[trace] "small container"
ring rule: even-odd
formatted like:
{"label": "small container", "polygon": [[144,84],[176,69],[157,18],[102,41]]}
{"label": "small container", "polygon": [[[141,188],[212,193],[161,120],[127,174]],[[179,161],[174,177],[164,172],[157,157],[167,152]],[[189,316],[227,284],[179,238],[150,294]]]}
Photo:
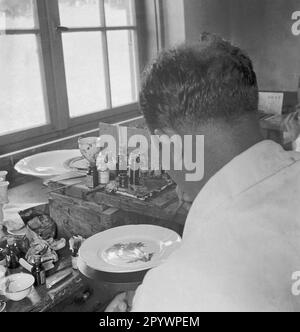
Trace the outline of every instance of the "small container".
{"label": "small container", "polygon": [[78,250],[75,250],[72,255],[72,267],[74,270],[78,270],[78,259],[79,255],[78,254]]}
{"label": "small container", "polygon": [[128,189],[129,184],[129,180],[128,175],[127,173],[122,173],[120,174],[119,175],[119,185],[121,189]]}
{"label": "small container", "polygon": [[138,155],[132,155],[130,159],[130,184],[133,185],[140,185],[140,156]]}
{"label": "small container", "polygon": [[136,186],[140,185],[140,170],[136,170],[130,169],[130,184],[132,185],[136,185]]}
{"label": "small container", "polygon": [[20,253],[15,240],[14,238],[9,238],[7,239],[6,258],[6,265],[8,269],[16,269],[20,267],[19,261],[20,257]]}
{"label": "small container", "polygon": [[35,279],[35,281],[34,285],[37,287],[41,286],[46,284],[46,273],[41,263],[41,256],[38,256],[38,255],[34,257],[34,265],[31,271],[32,274]]}
{"label": "small container", "polygon": [[87,173],[86,179],[86,183],[87,187],[91,189],[95,189],[99,184],[99,178],[98,171],[96,166],[90,166]]}
{"label": "small container", "polygon": [[120,167],[120,157],[118,154],[116,162],[116,177],[120,176],[119,175]]}
{"label": "small container", "polygon": [[[12,301],[16,302],[21,301],[31,294],[32,288],[34,284],[34,278],[31,274],[23,273],[16,273],[18,274],[13,274],[0,280],[0,288],[4,290],[4,294],[6,298]],[[5,286],[9,284],[9,287]]]}
{"label": "small container", "polygon": [[109,183],[110,181],[110,171],[108,170],[104,171],[99,171],[99,181],[101,185],[105,185]]}
{"label": "small container", "polygon": [[117,171],[117,175],[119,175],[123,173],[127,173],[128,169],[127,160],[126,161],[126,156],[122,155],[119,155],[117,158],[117,162],[116,167]]}

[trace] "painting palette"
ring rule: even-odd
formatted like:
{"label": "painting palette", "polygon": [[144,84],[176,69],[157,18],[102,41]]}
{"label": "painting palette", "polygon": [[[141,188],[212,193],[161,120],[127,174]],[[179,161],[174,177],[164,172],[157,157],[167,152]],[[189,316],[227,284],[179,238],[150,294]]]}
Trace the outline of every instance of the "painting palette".
{"label": "painting palette", "polygon": [[81,156],[73,158],[72,158],[66,161],[64,165],[65,165],[65,167],[71,170],[86,172],[87,172],[89,165],[88,161]]}
{"label": "painting palette", "polygon": [[66,165],[66,161],[81,157],[81,154],[79,150],[60,150],[58,151],[52,151],[40,153],[26,158],[18,162],[15,166],[16,171],[21,174],[37,177],[43,179],[48,179],[64,174],[70,170]]}
{"label": "painting palette", "polygon": [[80,250],[79,255],[81,260],[90,268],[98,271],[110,273],[127,273],[143,271],[156,267],[163,263],[181,244],[181,237],[173,231],[166,228],[150,225],[132,225],[114,228],[96,235],[85,241]]}

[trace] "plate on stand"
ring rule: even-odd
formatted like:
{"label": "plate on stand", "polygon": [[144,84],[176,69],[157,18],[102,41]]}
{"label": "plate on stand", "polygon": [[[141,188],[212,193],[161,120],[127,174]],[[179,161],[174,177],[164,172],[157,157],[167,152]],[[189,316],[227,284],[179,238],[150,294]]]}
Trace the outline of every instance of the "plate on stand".
{"label": "plate on stand", "polygon": [[66,166],[66,162],[75,158],[81,157],[81,154],[79,150],[60,150],[58,151],[51,151],[38,154],[28,157],[19,161],[15,166],[16,171],[21,174],[32,176],[44,179],[47,179],[64,174],[71,170]]}

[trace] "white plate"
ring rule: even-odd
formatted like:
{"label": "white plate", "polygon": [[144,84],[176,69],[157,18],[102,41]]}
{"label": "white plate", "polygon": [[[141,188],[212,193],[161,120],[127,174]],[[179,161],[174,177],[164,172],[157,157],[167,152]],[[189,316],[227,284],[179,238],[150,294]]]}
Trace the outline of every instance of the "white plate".
{"label": "white plate", "polygon": [[97,271],[112,273],[129,273],[147,270],[158,266],[164,262],[181,244],[181,237],[175,232],[165,228],[149,225],[131,225],[111,229],[107,231],[98,234],[85,241],[82,246],[79,253],[80,258],[88,267]]}
{"label": "white plate", "polygon": [[82,156],[80,157],[76,157],[66,161],[65,164],[66,168],[70,169],[71,170],[78,171],[82,171],[86,172],[87,171],[89,166],[89,162],[83,157]]}
{"label": "white plate", "polygon": [[36,177],[40,178],[45,179],[60,175],[70,171],[66,164],[67,161],[81,156],[80,150],[61,150],[59,151],[53,151],[37,154],[26,158],[18,162],[15,166],[16,171],[22,174]]}

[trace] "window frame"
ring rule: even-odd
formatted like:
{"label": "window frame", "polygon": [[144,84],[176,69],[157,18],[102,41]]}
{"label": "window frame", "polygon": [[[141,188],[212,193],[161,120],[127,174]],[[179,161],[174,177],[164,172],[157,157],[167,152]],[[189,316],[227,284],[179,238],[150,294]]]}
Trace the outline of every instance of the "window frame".
{"label": "window frame", "polygon": [[[45,142],[87,130],[96,129],[99,121],[112,122],[116,119],[118,121],[139,115],[138,102],[131,103],[120,107],[111,107],[112,103],[111,89],[110,84],[107,84],[109,79],[109,64],[107,44],[107,31],[123,30],[134,31],[135,59],[136,85],[139,89],[139,77],[144,64],[146,63],[145,54],[141,51],[145,46],[145,40],[143,31],[145,22],[142,18],[144,15],[144,7],[141,0],[134,0],[135,22],[137,24],[130,26],[122,26],[86,28],[82,27],[70,28],[66,31],[60,24],[59,9],[58,0],[35,0],[37,13],[39,24],[39,28],[29,29],[8,29],[0,32],[7,34],[34,34],[40,36],[41,58],[41,69],[45,84],[46,108],[48,105],[49,119],[50,123],[45,125],[0,136],[0,155],[29,147],[37,143]],[[106,72],[105,76],[107,91],[108,108],[104,110],[74,118],[70,117],[64,61],[62,38],[62,33],[71,33],[79,31],[101,31],[102,40],[104,47],[103,52],[108,55],[105,58],[105,67]],[[105,23],[105,17],[101,16],[101,24]],[[100,0],[101,3],[104,7],[104,0]]]}

